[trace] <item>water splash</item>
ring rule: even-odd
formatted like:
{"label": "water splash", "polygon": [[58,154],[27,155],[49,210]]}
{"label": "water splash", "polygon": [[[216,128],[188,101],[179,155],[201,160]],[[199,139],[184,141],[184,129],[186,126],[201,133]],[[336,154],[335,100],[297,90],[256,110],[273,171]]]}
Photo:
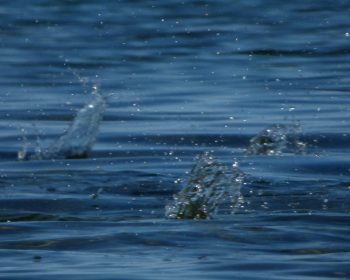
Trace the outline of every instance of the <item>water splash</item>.
{"label": "water splash", "polygon": [[239,203],[240,195],[240,190],[244,177],[243,172],[239,171],[238,164],[235,164],[230,168],[219,162],[209,154],[206,153],[198,158],[198,160],[196,164],[189,174],[189,182],[179,193],[174,195],[174,202],[166,206],[166,217],[178,219],[210,219],[217,211],[219,206],[226,201],[229,201],[232,211],[234,211]]}
{"label": "water splash", "polygon": [[29,142],[26,135],[25,129],[22,128],[21,130],[22,134],[22,142],[21,149],[18,151],[17,156],[18,160],[25,160],[27,156],[28,152],[28,148]]}
{"label": "water splash", "polygon": [[32,142],[28,139],[27,134],[28,136],[29,131],[32,131],[34,135],[37,135],[35,141],[34,145],[34,149],[35,151],[39,151],[40,149],[41,143],[39,135],[39,132],[35,124],[32,124],[30,128],[20,128],[20,129],[22,136],[21,135],[22,142],[21,149],[18,151],[17,156],[19,160],[25,160],[29,158],[30,149],[32,145]]}
{"label": "water splash", "polygon": [[95,142],[98,131],[99,125],[106,107],[106,98],[97,92],[97,87],[95,90],[92,94],[93,100],[85,105],[82,109],[79,110],[75,118],[68,129],[61,137],[45,146],[41,143],[38,137],[35,149],[34,154],[28,156],[28,143],[25,137],[23,137],[23,143],[22,148],[18,153],[18,160],[31,159],[44,159],[67,158],[86,158]]}
{"label": "water splash", "polygon": [[246,154],[251,155],[280,155],[284,153],[288,153],[301,154],[305,153],[306,148],[306,144],[299,139],[298,135],[300,132],[300,126],[297,124],[287,125],[275,124],[265,129],[251,139],[249,145],[246,150]]}

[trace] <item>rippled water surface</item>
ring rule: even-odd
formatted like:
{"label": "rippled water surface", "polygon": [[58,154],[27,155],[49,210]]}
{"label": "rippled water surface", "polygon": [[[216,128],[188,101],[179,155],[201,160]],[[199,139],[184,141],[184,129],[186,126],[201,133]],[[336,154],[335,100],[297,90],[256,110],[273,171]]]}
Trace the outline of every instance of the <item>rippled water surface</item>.
{"label": "rippled water surface", "polygon": [[[180,279],[350,279],[350,161],[349,156],[350,84],[350,5],[348,1],[199,1],[195,0],[175,1],[106,1],[2,0],[0,7],[0,255],[0,279],[8,279]],[[190,215],[166,215],[166,205],[175,207],[175,212],[190,209]],[[216,165],[208,161],[203,166],[198,160],[199,155],[211,153]],[[231,181],[238,167],[241,181]],[[229,203],[233,195],[236,203]]]}

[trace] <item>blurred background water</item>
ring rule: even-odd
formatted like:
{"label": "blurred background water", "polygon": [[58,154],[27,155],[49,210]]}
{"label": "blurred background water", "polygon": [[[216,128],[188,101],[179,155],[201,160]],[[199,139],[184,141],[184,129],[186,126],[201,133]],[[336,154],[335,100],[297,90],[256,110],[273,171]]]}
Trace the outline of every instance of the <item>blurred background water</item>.
{"label": "blurred background water", "polygon": [[[350,162],[349,158],[350,76],[350,5],[348,1],[234,1],[220,0],[150,1],[2,0],[0,7],[0,235],[1,279],[86,279],[236,279],[350,279]],[[219,161],[229,165],[238,160],[246,179],[241,189],[242,200],[235,214],[220,213],[210,220],[174,220],[165,218],[165,207],[188,181],[188,173],[195,163],[195,155],[211,151]],[[102,96],[109,96],[96,141],[88,158],[73,159],[17,160],[17,154],[24,142],[53,141],[65,132],[80,108],[92,100],[93,87],[98,88]],[[272,124],[296,124],[301,127],[300,138],[308,147],[306,154],[284,153],[278,155],[246,155],[244,151],[252,137]]]}

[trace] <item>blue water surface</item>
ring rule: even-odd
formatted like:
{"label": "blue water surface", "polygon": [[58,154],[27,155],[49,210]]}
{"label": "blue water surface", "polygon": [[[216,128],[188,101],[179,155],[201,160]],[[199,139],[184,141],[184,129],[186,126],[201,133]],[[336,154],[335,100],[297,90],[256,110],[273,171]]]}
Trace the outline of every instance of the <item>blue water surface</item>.
{"label": "blue water surface", "polygon": [[[165,1],[100,1],[61,0],[16,1],[2,0],[0,11],[0,279],[7,279],[137,279],[350,279],[350,161],[349,157],[350,87],[350,6],[348,1],[280,1],[272,0],[230,1],[169,0]],[[197,155],[208,151],[227,166],[237,161],[246,176],[241,189],[241,201],[234,214],[221,210],[210,220],[167,219],[164,208],[186,184]],[[91,92],[97,91],[108,99],[95,144],[87,157],[17,160],[17,154],[26,142],[30,153],[36,146],[58,139],[68,128],[78,111],[93,99]],[[246,154],[245,149],[252,137],[273,124],[298,125],[300,140],[308,147],[304,153],[284,152],[275,155]]]}

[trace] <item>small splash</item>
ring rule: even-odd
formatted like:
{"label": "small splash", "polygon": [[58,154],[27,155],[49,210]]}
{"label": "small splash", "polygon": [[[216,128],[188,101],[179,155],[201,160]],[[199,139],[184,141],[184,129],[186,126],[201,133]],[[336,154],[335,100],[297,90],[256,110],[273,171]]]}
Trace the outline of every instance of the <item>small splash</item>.
{"label": "small splash", "polygon": [[237,164],[235,164],[230,168],[218,161],[208,153],[200,156],[196,164],[189,174],[189,182],[179,193],[174,195],[174,201],[170,204],[166,206],[166,217],[176,219],[210,219],[217,211],[219,206],[226,201],[229,201],[232,212],[237,208],[240,198],[240,190],[244,177],[243,172],[240,171]]}
{"label": "small splash", "polygon": [[97,87],[95,90],[92,94],[93,100],[85,105],[83,108],[79,110],[75,118],[65,133],[55,141],[45,145],[41,144],[40,140],[38,137],[34,153],[31,155],[28,154],[28,142],[25,136],[22,136],[23,140],[22,148],[18,153],[18,160],[33,159],[44,159],[67,158],[86,158],[92,147],[95,142],[98,131],[99,125],[106,107],[106,101],[104,97],[97,92]]}
{"label": "small splash", "polygon": [[21,130],[22,136],[22,142],[21,149],[18,151],[17,156],[18,160],[25,160],[27,156],[28,152],[28,150],[29,142],[26,135],[26,131],[23,127]]}
{"label": "small splash", "polygon": [[303,154],[306,150],[306,143],[300,141],[298,135],[300,131],[300,126],[297,124],[287,125],[275,124],[265,129],[251,139],[248,147],[246,150],[246,154],[251,155],[280,155],[284,153]]}

